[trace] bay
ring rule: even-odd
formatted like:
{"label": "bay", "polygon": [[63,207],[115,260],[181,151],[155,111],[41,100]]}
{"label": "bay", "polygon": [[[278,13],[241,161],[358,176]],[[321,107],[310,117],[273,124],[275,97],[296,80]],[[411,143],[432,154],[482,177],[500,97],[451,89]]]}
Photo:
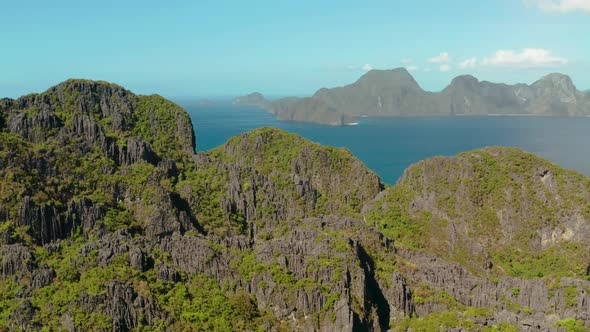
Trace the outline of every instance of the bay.
{"label": "bay", "polygon": [[233,105],[226,101],[218,101],[213,105],[200,105],[197,100],[183,99],[174,100],[185,108],[190,115],[195,129],[198,151],[208,150],[222,144],[229,138],[242,132],[265,126],[277,127],[300,135],[321,144],[347,148],[387,183],[394,184],[408,166],[423,159],[440,155],[447,156],[487,146],[507,146],[518,147],[541,156],[563,167],[576,170],[590,176],[590,118],[515,117],[505,116],[418,118],[360,118],[358,125],[338,127],[304,123],[278,121],[263,109],[255,107]]}

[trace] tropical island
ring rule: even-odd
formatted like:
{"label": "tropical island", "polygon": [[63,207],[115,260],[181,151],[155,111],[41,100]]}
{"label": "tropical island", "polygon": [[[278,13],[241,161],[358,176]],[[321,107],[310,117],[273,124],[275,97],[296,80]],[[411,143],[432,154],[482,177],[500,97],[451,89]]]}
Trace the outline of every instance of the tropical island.
{"label": "tropical island", "polygon": [[456,76],[447,87],[439,92],[424,91],[404,67],[390,70],[370,70],[352,84],[341,87],[319,89],[313,96],[301,98],[295,97],[284,98],[271,101],[265,99],[259,92],[255,98],[239,97],[233,101],[238,104],[255,105],[265,109],[276,116],[278,120],[287,121],[311,122],[329,125],[343,125],[353,122],[355,117],[416,117],[441,116],[506,115],[553,116],[569,117],[590,116],[590,93],[578,90],[569,76],[557,73],[547,75],[530,85],[524,84],[511,85],[481,81],[470,75]]}
{"label": "tropical island", "polygon": [[[387,186],[347,150],[318,145],[296,135],[275,128],[261,128],[235,136],[211,151],[195,153],[195,135],[187,112],[159,95],[139,96],[114,83],[70,79],[41,93],[0,101],[0,330],[133,331],[196,330],[416,331],[461,330],[494,331],[584,331],[590,323],[590,179],[515,148],[493,147],[462,153],[454,157],[435,157],[410,166],[395,186]],[[370,73],[368,78],[384,75],[405,76],[403,70]],[[402,104],[399,99],[382,99],[383,110]],[[464,105],[455,112],[474,110]],[[568,107],[572,115],[582,110]],[[325,101],[334,92],[324,91]]]}

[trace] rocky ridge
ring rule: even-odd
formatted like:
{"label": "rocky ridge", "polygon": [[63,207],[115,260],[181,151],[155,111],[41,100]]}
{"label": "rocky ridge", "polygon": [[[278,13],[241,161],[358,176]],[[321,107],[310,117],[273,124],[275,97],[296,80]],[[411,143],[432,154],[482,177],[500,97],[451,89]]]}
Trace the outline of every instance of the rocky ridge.
{"label": "rocky ridge", "polygon": [[[589,324],[588,238],[589,179],[517,150],[498,148],[471,152],[454,158],[437,158],[412,166],[398,185],[385,189],[379,178],[346,150],[324,147],[278,129],[263,128],[234,137],[216,149],[196,154],[192,122],[181,108],[158,96],[137,96],[115,84],[71,79],[41,94],[0,100],[0,329],[19,330],[59,329],[64,330],[320,330],[487,330],[557,331]],[[522,246],[516,237],[497,242],[498,231],[514,232],[523,221],[533,235]],[[488,222],[503,228],[477,234],[478,225]],[[541,262],[551,263],[530,275],[527,269]],[[466,246],[477,255],[460,255]],[[455,205],[446,203],[450,197],[456,197]],[[518,196],[521,206],[511,204]],[[525,259],[537,251],[532,262]]]}

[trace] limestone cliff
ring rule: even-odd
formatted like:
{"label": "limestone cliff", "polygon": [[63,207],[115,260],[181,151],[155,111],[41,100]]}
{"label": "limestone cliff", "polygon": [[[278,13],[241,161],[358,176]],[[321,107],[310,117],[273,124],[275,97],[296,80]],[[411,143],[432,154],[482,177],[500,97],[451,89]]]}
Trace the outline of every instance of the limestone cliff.
{"label": "limestone cliff", "polygon": [[398,185],[388,188],[347,150],[321,146],[279,129],[263,128],[236,136],[218,148],[195,154],[195,140],[190,119],[180,107],[158,96],[138,96],[112,83],[70,79],[40,94],[0,101],[0,330],[126,331],[131,330],[261,330],[344,331],[497,330],[550,331],[589,326],[588,233],[590,180],[515,149],[493,148],[465,153],[455,158],[434,158],[410,167]]}

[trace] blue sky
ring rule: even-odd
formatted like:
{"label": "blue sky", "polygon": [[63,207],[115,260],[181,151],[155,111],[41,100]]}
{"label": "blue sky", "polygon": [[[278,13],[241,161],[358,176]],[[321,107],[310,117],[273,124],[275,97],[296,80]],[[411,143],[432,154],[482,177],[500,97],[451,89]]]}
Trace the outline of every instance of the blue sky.
{"label": "blue sky", "polygon": [[167,96],[229,96],[257,91],[270,95],[306,95],[323,86],[336,86],[352,82],[370,68],[408,67],[424,89],[440,90],[456,75],[468,73],[485,80],[529,83],[549,72],[560,72],[570,75],[580,89],[590,89],[590,0],[567,0],[359,1],[221,1],[140,1],[8,0],[3,2],[0,14],[0,96],[16,97],[31,92],[39,92],[69,77],[107,80],[121,84],[137,93],[157,93]]}

